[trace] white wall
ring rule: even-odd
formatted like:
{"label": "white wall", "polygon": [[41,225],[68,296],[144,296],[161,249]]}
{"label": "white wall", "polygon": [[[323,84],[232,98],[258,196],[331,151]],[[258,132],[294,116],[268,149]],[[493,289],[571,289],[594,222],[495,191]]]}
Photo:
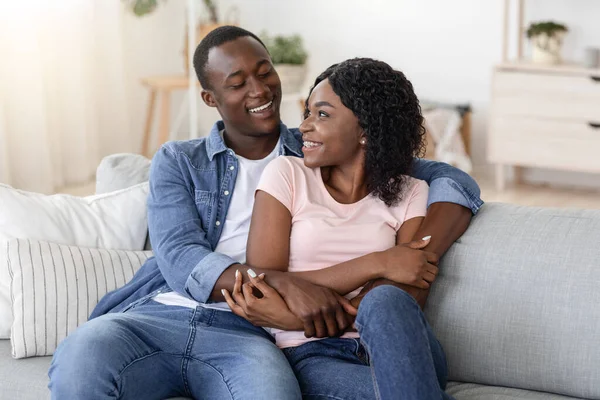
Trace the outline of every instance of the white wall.
{"label": "white wall", "polygon": [[[491,67],[501,59],[503,0],[497,0],[260,0],[217,0],[223,14],[233,5],[238,7],[242,26],[256,33],[266,30],[271,33],[301,33],[310,54],[307,89],[311,80],[331,64],[350,57],[363,56],[379,58],[404,71],[414,85],[418,95],[423,99],[471,104],[473,108],[473,157],[475,165],[485,165],[486,123],[490,94]],[[131,109],[135,112],[133,128],[141,133],[147,95],[136,82],[143,75],[183,72],[181,53],[185,24],[185,0],[170,0],[163,3],[155,14],[144,18],[129,17],[126,21],[126,49],[131,51],[132,88]],[[565,57],[581,60],[584,46],[600,46],[600,2],[596,0],[528,0],[526,10],[528,20],[553,19],[567,24],[571,29],[565,44]],[[205,132],[216,117],[216,113],[201,104],[200,131]],[[295,125],[299,120],[296,109],[286,109],[283,114],[287,125]],[[533,179],[552,180],[554,173],[532,174]],[[599,184],[598,176],[578,179]],[[572,182],[573,178],[568,174],[559,178],[560,182]]]}

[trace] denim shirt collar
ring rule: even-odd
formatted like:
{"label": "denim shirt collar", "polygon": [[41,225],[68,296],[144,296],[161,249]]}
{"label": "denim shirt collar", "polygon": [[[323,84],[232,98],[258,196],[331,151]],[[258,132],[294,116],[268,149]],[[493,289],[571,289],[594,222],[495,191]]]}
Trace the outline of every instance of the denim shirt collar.
{"label": "denim shirt collar", "polygon": [[[207,154],[211,162],[215,155],[223,152],[228,149],[220,133],[224,129],[224,125],[223,121],[217,121],[212,127],[207,140]],[[279,154],[287,154],[286,149],[290,153],[299,157],[303,156],[301,149],[301,143],[297,137],[288,129],[286,125],[280,122],[280,130],[281,146]]]}

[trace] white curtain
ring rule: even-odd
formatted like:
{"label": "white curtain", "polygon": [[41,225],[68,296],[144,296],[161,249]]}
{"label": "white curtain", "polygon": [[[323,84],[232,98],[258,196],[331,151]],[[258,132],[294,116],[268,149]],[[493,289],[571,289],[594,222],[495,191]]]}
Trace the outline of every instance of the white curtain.
{"label": "white curtain", "polygon": [[123,57],[122,32],[123,6],[119,0],[0,0],[0,182],[25,190],[50,193],[61,187],[88,182],[93,179],[95,169],[103,156],[117,152],[130,151],[136,147],[128,132],[129,128],[126,93],[126,72]]}

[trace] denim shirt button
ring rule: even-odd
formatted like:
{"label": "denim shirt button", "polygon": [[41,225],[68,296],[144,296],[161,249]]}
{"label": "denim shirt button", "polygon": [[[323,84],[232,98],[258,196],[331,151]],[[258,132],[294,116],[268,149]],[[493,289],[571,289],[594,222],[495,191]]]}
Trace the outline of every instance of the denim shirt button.
{"label": "denim shirt button", "polygon": [[230,166],[229,169],[229,170],[233,170],[232,171],[236,168],[234,166]]}
{"label": "denim shirt button", "polygon": [[220,221],[216,221],[215,225],[218,226],[220,226],[221,222]]}
{"label": "denim shirt button", "polygon": [[225,190],[224,193],[225,196],[227,196],[231,193],[229,191]]}

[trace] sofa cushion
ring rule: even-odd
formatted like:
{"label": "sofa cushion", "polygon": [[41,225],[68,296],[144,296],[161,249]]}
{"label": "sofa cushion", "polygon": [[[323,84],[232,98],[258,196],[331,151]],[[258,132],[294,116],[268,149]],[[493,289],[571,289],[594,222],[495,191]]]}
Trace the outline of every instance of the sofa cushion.
{"label": "sofa cushion", "polygon": [[600,254],[600,211],[531,208],[504,204],[486,204],[473,220],[468,230],[446,254],[440,264],[440,274],[433,286],[426,309],[427,317],[447,353],[450,380],[497,386],[513,387],[585,398],[600,399]]}
{"label": "sofa cushion", "polygon": [[50,397],[50,393],[47,388],[48,382],[48,378],[47,374],[51,361],[51,357],[40,357],[18,360],[11,358],[11,345],[9,340],[0,340],[0,399],[38,400],[45,399]]}
{"label": "sofa cushion", "polygon": [[487,386],[468,383],[449,382],[446,392],[451,395],[457,400],[582,400],[577,398],[541,392],[501,387],[493,386]]}
{"label": "sofa cushion", "polygon": [[114,154],[103,158],[98,167],[96,173],[96,194],[108,193],[117,190],[123,189],[148,181],[149,176],[150,160],[142,155],[123,153],[121,154]]}
{"label": "sofa cushion", "polygon": [[[146,203],[148,191],[148,183],[143,183],[129,188],[100,195],[81,197],[59,194],[50,196],[18,190],[6,185],[0,184],[0,260],[6,247],[4,241],[14,238],[20,238],[49,241],[64,244],[113,249],[142,250],[147,234]],[[0,264],[0,338],[8,338],[12,320],[8,285],[10,280],[5,264]]]}
{"label": "sofa cushion", "polygon": [[[96,173],[96,194],[108,193],[117,190],[123,189],[148,181],[149,177],[150,160],[142,155],[127,153],[120,153],[107,156],[101,160]],[[147,235],[144,250],[152,250],[149,235]]]}
{"label": "sofa cushion", "polygon": [[101,249],[62,245],[54,243],[24,239],[12,239],[7,242],[6,260],[0,260],[7,263],[11,279],[11,290],[13,318],[11,333],[12,353],[15,358],[52,355],[60,342],[87,320],[100,299],[108,292],[125,285],[152,254],[151,252]]}

